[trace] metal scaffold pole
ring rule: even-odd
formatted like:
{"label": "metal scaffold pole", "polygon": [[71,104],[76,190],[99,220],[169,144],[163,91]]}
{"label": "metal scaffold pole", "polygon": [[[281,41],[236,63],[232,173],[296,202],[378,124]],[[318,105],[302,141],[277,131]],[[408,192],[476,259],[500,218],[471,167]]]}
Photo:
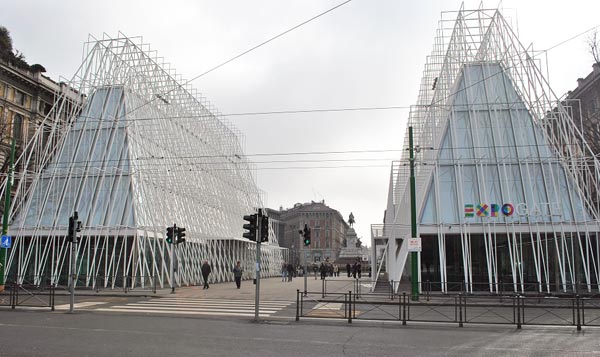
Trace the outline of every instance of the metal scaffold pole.
{"label": "metal scaffold pole", "polygon": [[[2,236],[7,235],[8,231],[8,224],[11,196],[12,182],[13,178],[15,149],[16,145],[16,141],[13,137],[11,145],[10,164],[7,179],[5,194],[5,201],[3,219],[2,232]],[[5,279],[6,271],[5,273],[7,249],[9,248],[0,247],[0,291],[4,291]]]}

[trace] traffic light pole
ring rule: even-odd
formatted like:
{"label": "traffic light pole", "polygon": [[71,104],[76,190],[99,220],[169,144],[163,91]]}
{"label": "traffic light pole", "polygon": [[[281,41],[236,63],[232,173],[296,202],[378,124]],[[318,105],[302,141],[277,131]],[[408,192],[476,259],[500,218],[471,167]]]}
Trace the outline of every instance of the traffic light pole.
{"label": "traffic light pole", "polygon": [[76,245],[78,241],[76,234],[76,229],[78,218],[77,212],[74,212],[74,215],[70,219],[69,230],[68,235],[72,238],[70,243],[71,247],[70,264],[70,297],[69,301],[70,307],[69,312],[74,313],[75,290],[76,278],[76,256],[77,252]]}
{"label": "traffic light pole", "polygon": [[72,313],[74,312],[75,288],[75,280],[76,272],[75,274],[76,266],[76,256],[75,258],[76,252],[76,242],[71,242],[71,247],[70,268],[71,272],[70,277],[70,307],[69,312]]}
{"label": "traffic light pole", "polygon": [[258,221],[262,221],[262,212],[259,208],[257,219],[257,230],[256,249],[256,279],[255,302],[255,321],[258,322],[259,320],[259,307],[260,301],[259,297],[260,291],[260,278],[261,246],[261,224],[258,224]]}
{"label": "traffic light pole", "polygon": [[[411,221],[411,238],[417,238],[416,210],[416,196],[414,164],[413,130],[412,126],[409,126],[409,138],[410,184]],[[415,301],[419,300],[418,269],[418,252],[411,252],[411,299]]]}
{"label": "traffic light pole", "polygon": [[[169,245],[171,245],[170,264],[170,272],[171,290],[171,294],[174,294],[175,292],[174,270],[174,266],[175,248],[176,244],[175,243],[175,237],[173,237],[174,241]],[[175,235],[176,228],[176,224],[174,224],[173,227],[173,234]]]}
{"label": "traffic light pole", "polygon": [[[308,273],[307,266],[307,251],[308,247],[304,244],[303,244],[304,248],[302,249],[303,253],[304,267],[304,296],[307,296],[307,277]],[[301,234],[302,237],[305,237],[303,236],[305,235]]]}

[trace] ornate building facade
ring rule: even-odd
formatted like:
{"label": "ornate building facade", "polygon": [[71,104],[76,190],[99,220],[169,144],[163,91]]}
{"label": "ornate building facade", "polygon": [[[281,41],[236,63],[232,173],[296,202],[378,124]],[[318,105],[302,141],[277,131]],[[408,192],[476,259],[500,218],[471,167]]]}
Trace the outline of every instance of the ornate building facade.
{"label": "ornate building facade", "polygon": [[[291,209],[267,210],[269,217],[276,222],[274,228],[280,246],[290,249],[290,262],[295,265],[303,265],[305,261],[309,264],[318,263],[328,258],[331,263],[336,261],[345,242],[345,236],[349,226],[338,211],[327,206],[324,201],[318,202],[312,202],[303,204],[297,203]],[[306,247],[299,232],[306,224],[311,230],[311,245]]]}

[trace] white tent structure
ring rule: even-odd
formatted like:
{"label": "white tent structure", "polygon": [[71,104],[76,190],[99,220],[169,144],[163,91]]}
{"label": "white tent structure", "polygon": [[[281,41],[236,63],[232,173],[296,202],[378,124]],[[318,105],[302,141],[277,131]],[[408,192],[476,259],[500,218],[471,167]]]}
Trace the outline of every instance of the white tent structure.
{"label": "white tent structure", "polygon": [[[81,107],[67,106],[59,100],[15,166],[16,191],[10,210],[10,234],[16,239],[8,257],[6,274],[9,280],[38,282],[47,278],[54,284],[64,283],[69,272],[70,249],[66,239],[69,218],[76,210],[83,225],[76,256],[78,284],[90,287],[122,287],[171,286],[169,272],[171,249],[175,249],[175,285],[199,284],[201,280],[200,265],[207,259],[213,268],[211,280],[217,282],[233,280],[232,268],[239,259],[246,268],[246,278],[252,277],[255,257],[255,243],[242,238],[243,216],[262,206],[261,194],[255,182],[252,165],[243,153],[241,133],[228,123],[139,38],[128,38],[120,34],[119,38],[92,39],[85,45],[84,62],[68,86],[82,94]],[[262,248],[262,276],[278,274],[285,251],[279,248],[271,231],[270,242]],[[186,227],[186,244],[166,244],[166,226]],[[70,110],[67,124],[52,120]]]}
{"label": "white tent structure", "polygon": [[[432,54],[428,57],[417,104],[412,107],[408,124],[414,131],[417,230],[422,242],[422,252],[418,253],[419,284],[429,281],[433,288],[445,292],[454,290],[498,292],[502,290],[545,292],[599,292],[600,267],[599,179],[600,165],[582,136],[580,118],[572,118],[572,103],[559,100],[549,87],[531,48],[525,48],[519,41],[508,20],[496,9],[481,9],[443,13]],[[406,239],[411,236],[411,223],[408,150],[404,150],[402,159],[392,165],[385,224],[372,226],[373,247],[379,246],[379,271],[384,268],[392,282],[410,277]],[[403,147],[409,149],[408,128]]]}

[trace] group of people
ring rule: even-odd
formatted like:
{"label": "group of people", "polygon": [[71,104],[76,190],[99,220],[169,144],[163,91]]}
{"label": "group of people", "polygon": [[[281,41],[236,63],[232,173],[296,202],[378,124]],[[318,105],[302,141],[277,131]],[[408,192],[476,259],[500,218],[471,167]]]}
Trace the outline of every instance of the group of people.
{"label": "group of people", "polygon": [[347,277],[350,277],[352,274],[352,277],[356,279],[356,278],[360,279],[362,274],[362,268],[361,263],[357,261],[358,262],[354,262],[352,266],[348,263],[347,262],[346,267]]}
{"label": "group of people", "polygon": [[[282,282],[291,282],[294,275],[296,274],[300,274],[300,271],[296,272],[296,270],[293,265],[294,264],[284,262],[282,265],[281,272],[282,278]],[[302,274],[304,273],[302,267]]]}
{"label": "group of people", "polygon": [[[208,279],[209,281],[209,276],[212,271],[211,267],[206,259],[201,266],[201,273],[203,278],[204,284],[203,289],[209,289]],[[232,271],[234,275],[234,279],[237,287],[239,290],[241,287],[241,280],[244,270],[242,266],[240,261],[237,261],[236,265],[233,267]]]}
{"label": "group of people", "polygon": [[[328,259],[326,261],[322,262],[318,268],[314,264],[315,280],[317,277],[317,271],[319,271],[322,279],[324,279],[328,276],[339,277],[339,268],[337,264],[331,264]],[[346,264],[347,277],[351,277],[360,279],[362,272],[361,262],[357,261],[352,264]],[[294,266],[290,263],[283,263],[281,268],[282,282],[291,282],[295,272]],[[232,270],[237,288],[241,289],[241,280],[244,270],[239,260]],[[205,260],[201,267],[201,271],[204,282],[204,286],[203,289],[209,289],[208,279],[212,270],[207,260]]]}

